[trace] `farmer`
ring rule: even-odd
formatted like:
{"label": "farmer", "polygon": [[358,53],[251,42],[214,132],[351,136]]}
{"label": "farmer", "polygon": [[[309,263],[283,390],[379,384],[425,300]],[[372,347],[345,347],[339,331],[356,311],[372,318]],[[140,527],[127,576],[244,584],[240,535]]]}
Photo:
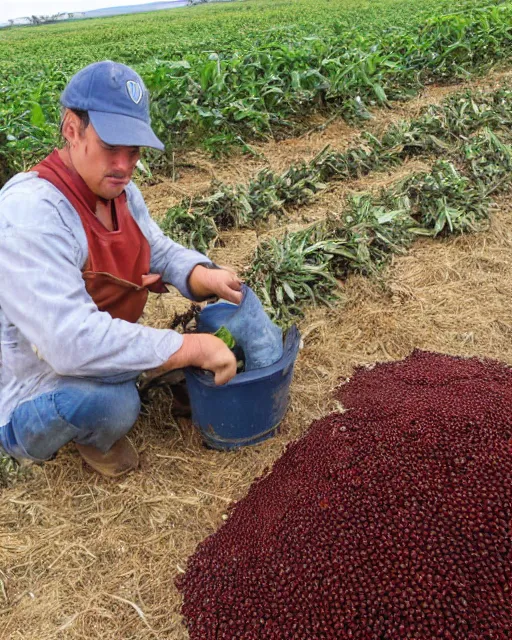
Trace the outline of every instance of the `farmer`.
{"label": "farmer", "polygon": [[209,334],[181,335],[173,331],[138,325],[149,291],[163,292],[168,282],[193,301],[217,296],[239,304],[241,283],[232,271],[215,267],[203,254],[185,248],[165,237],[149,214],[140,191],[131,180],[142,147],[165,148],[150,127],[148,93],[141,78],[126,65],[105,61],[89,65],[73,76],[61,96],[63,145],[28,172],[15,175],[0,192],[0,448],[16,459],[48,460],[64,445],[72,440],[85,461],[100,474],[115,477],[138,467],[138,453],[126,435],[136,421],[141,406],[135,380],[144,371],[166,372],[193,365],[214,372],[216,384],[224,384],[236,374],[236,358],[221,340]]}

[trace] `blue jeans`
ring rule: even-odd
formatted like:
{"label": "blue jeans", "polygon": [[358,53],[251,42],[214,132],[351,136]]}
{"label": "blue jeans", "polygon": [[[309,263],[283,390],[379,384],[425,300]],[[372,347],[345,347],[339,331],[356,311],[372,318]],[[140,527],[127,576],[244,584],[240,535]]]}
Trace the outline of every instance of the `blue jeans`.
{"label": "blue jeans", "polygon": [[140,409],[139,395],[134,380],[115,384],[79,378],[63,378],[56,390],[20,404],[14,411],[9,422],[0,428],[0,445],[7,453],[16,458],[26,458],[38,461],[48,460],[64,445],[71,441],[86,445],[91,445],[105,452],[132,428],[138,416]]}

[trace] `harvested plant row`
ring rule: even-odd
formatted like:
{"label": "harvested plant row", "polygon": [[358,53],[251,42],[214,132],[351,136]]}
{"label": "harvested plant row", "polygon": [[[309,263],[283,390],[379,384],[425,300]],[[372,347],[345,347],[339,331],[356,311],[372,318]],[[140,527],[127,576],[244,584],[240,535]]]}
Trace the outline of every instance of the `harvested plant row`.
{"label": "harvested plant row", "polygon": [[504,89],[493,92],[463,92],[452,96],[440,105],[429,106],[420,118],[395,124],[379,139],[366,132],[362,134],[363,143],[344,152],[338,152],[325,149],[310,161],[293,165],[281,175],[266,169],[260,171],[250,183],[233,186],[213,182],[211,195],[185,200],[178,205],[169,209],[160,223],[163,230],[177,241],[205,252],[212,248],[218,238],[218,231],[240,227],[252,228],[268,221],[271,216],[280,217],[286,215],[286,207],[306,204],[330,182],[362,177],[374,171],[396,166],[414,156],[460,155],[460,147],[467,138],[484,126],[497,132],[510,131],[512,124],[512,91]]}
{"label": "harvested plant row", "polygon": [[461,161],[465,160],[462,171],[451,161],[437,160],[430,172],[411,175],[375,196],[368,194],[349,197],[341,215],[332,216],[301,231],[287,233],[281,238],[273,237],[262,242],[257,248],[251,265],[245,275],[248,283],[258,294],[267,311],[276,322],[286,325],[299,315],[305,304],[331,304],[340,294],[339,278],[344,278],[350,273],[375,274],[392,254],[403,253],[418,235],[436,236],[440,234],[473,232],[486,228],[489,218],[490,194],[509,185],[512,178],[512,147],[501,141],[494,133],[486,129],[469,140],[461,149]]}

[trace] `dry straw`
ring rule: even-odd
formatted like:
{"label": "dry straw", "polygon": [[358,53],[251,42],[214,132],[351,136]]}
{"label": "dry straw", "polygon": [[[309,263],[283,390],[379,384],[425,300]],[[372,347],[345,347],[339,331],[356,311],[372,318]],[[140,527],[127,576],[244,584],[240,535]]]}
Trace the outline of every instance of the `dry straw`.
{"label": "dry straw", "polygon": [[177,424],[170,418],[168,398],[156,400],[149,416],[141,418],[133,434],[142,458],[141,470],[120,482],[110,482],[93,475],[82,464],[72,446],[58,455],[57,459],[34,471],[33,477],[3,492],[0,507],[0,582],[0,637],[27,640],[58,638],[163,638],[177,640],[187,637],[180,624],[180,600],[173,583],[197,544],[220,525],[228,504],[244,495],[253,480],[275,461],[288,441],[301,435],[312,420],[334,406],[329,394],[340,376],[347,377],[357,364],[401,358],[416,347],[454,354],[492,357],[512,364],[512,332],[510,254],[512,248],[511,205],[502,198],[490,232],[441,241],[421,240],[406,256],[395,259],[380,283],[354,276],[345,283],[346,306],[339,310],[310,312],[302,324],[305,345],[297,365],[290,411],[283,425],[282,434],[260,446],[235,453],[218,453],[202,448],[198,434],[186,423]]}

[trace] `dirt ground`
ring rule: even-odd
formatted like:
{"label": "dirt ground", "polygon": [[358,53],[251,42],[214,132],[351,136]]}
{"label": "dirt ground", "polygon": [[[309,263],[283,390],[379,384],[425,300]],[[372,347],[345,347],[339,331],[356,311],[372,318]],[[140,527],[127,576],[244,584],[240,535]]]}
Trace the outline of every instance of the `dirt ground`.
{"label": "dirt ground", "polygon": [[[442,240],[420,239],[406,255],[394,259],[378,281],[354,276],[343,283],[343,304],[333,310],[311,309],[300,324],[304,345],[297,362],[289,410],[279,435],[258,446],[234,452],[216,452],[203,448],[199,434],[187,421],[176,422],[170,415],[170,400],[163,393],[154,399],[147,415],[141,415],[132,435],[141,456],[141,469],[118,482],[95,476],[82,462],[72,446],[63,449],[53,461],[29,470],[26,476],[0,494],[0,640],[95,639],[129,640],[158,639],[184,640],[188,637],[180,619],[180,598],[174,583],[197,544],[221,525],[229,504],[245,495],[251,483],[275,462],[288,442],[301,436],[313,419],[336,408],[331,394],[340,379],[349,377],[357,365],[402,358],[416,348],[468,356],[490,357],[512,364],[512,206],[509,194],[496,201],[490,230],[479,234]],[[323,131],[314,131],[308,139],[282,142],[279,153],[265,150],[266,161],[276,168],[316,152],[332,133],[335,142],[347,126],[342,123],[332,123]],[[204,181],[209,184],[211,172],[201,169],[173,183],[148,188],[145,193],[151,210],[170,206],[179,189],[190,194]],[[212,257],[242,269],[257,241],[255,232],[226,232],[225,246]],[[175,308],[183,310],[189,305],[172,296],[152,299],[146,322],[165,327]],[[339,201],[340,193],[329,191],[300,213],[314,220]],[[236,181],[247,179],[258,166],[234,170],[233,160],[218,165],[209,162],[218,176]],[[397,175],[371,176],[352,188],[371,188],[375,181],[396,179]],[[444,87],[427,92],[431,101],[453,89]],[[423,96],[406,107],[412,111],[428,99]]]}

